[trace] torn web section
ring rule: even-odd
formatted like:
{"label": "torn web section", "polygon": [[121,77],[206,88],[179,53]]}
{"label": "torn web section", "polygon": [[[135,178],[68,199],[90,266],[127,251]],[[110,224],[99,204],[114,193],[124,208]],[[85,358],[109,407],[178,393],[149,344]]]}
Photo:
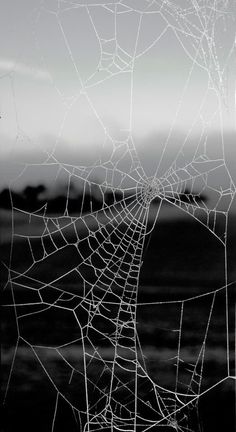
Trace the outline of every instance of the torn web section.
{"label": "torn web section", "polygon": [[[235,187],[233,182],[223,160],[212,160],[203,155],[195,159],[190,163],[180,168],[176,168],[176,164],[169,169],[161,181],[162,186],[161,193],[164,199],[169,200],[191,215],[205,225],[224,243],[226,238],[227,215],[234,197],[235,191]],[[209,190],[211,195],[211,201],[207,205],[199,195],[209,194]],[[217,185],[219,177],[223,183]]]}

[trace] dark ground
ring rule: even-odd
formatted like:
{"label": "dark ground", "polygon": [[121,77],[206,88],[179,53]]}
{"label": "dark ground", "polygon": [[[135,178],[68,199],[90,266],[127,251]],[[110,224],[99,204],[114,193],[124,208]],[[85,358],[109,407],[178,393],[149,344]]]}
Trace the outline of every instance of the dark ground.
{"label": "dark ground", "polygon": [[[171,389],[175,380],[175,366],[169,359],[175,355],[179,336],[173,331],[179,324],[181,302],[172,304],[166,302],[183,300],[220,289],[225,283],[225,255],[224,246],[198,222],[181,218],[175,221],[161,222],[156,226],[145,252],[144,261],[141,271],[138,303],[142,303],[137,309],[137,329],[149,375],[159,384]],[[32,351],[25,343],[21,340],[17,354],[4,409],[4,421],[0,432],[11,432],[18,430],[41,432],[51,431],[56,393]],[[195,420],[194,431],[211,432],[233,432],[235,428],[235,394],[233,380],[227,379],[201,397],[199,403],[199,420]],[[219,290],[215,300],[208,333],[202,383],[202,390],[206,390],[227,376],[225,298],[225,290]],[[188,364],[195,363],[205,335],[213,294],[184,303],[184,309],[180,357]],[[61,314],[49,314],[44,312],[26,319],[20,331],[31,344],[61,344],[78,336],[78,328],[70,318]],[[2,321],[2,395],[5,390],[17,334],[13,308],[3,308]],[[60,397],[58,415],[53,432],[79,431],[68,404]],[[233,283],[236,279],[235,259],[236,255],[236,228],[232,218],[229,225],[228,252],[228,282]],[[229,328],[231,355],[231,373],[233,376],[234,360],[233,343],[234,333],[234,283],[229,288]],[[27,255],[24,249],[23,243],[19,241],[15,245],[13,253],[13,266],[15,270],[23,272],[27,266]],[[56,374],[54,378],[59,384],[63,382],[65,371],[61,362],[48,353],[47,361]],[[51,261],[49,266],[57,276],[66,271],[66,257],[59,263]],[[18,289],[15,301],[29,302],[28,293]],[[42,266],[34,269],[34,277],[41,280],[48,269]],[[9,251],[9,241],[2,244],[2,259],[6,264]],[[74,286],[73,279],[68,281],[67,290],[78,293],[82,289]],[[188,383],[188,371],[180,369],[180,379]],[[70,389],[76,399],[83,396],[75,385]],[[67,355],[71,362],[79,353],[72,349]],[[7,276],[6,267],[2,266],[2,287]],[[2,298],[3,302],[9,302],[8,285]],[[174,430],[170,427],[162,428],[161,432]]]}

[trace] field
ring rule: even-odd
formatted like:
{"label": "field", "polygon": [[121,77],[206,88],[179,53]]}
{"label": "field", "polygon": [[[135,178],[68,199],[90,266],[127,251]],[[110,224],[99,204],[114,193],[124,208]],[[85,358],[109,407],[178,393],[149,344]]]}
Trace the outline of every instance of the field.
{"label": "field", "polygon": [[[227,262],[229,313],[229,332],[226,325],[225,264],[225,249],[222,243],[202,225],[179,212],[167,208],[152,232],[151,240],[146,243],[141,270],[136,313],[138,342],[142,350],[138,349],[140,362],[144,363],[149,377],[160,386],[174,392],[176,384],[176,371],[178,366],[178,391],[185,393],[190,387],[190,381],[204,342],[205,349],[201,372],[201,392],[206,392],[199,400],[199,418],[194,420],[192,429],[196,431],[211,432],[226,430],[230,432],[234,430],[234,391],[233,380],[226,380],[228,365],[232,376],[234,365],[233,339],[234,321],[234,292],[236,276],[235,260],[236,252],[236,231],[233,220],[229,219],[228,253]],[[55,288],[64,291],[69,295],[66,301],[74,301],[74,296],[82,299],[84,287],[75,281],[72,274],[65,280],[61,281],[60,276],[67,273],[76,263],[70,248],[61,255],[55,254],[48,260],[34,265],[30,274],[32,281],[31,290],[24,288],[25,280],[22,274],[29,265],[30,255],[23,240],[19,236],[14,243],[11,268],[22,276],[13,284],[14,302],[7,279],[7,267],[2,266],[3,300],[7,306],[13,303],[28,305],[16,308],[16,313],[22,315],[21,319],[15,319],[15,308],[8,306],[3,307],[2,333],[3,337],[2,349],[3,395],[8,384],[9,372],[11,376],[5,404],[5,424],[0,432],[9,432],[17,430],[44,432],[52,430],[56,394],[53,382],[70,403],[60,397],[57,419],[53,431],[76,431],[76,422],[72,420],[70,404],[80,408],[83,404],[83,388],[79,378],[68,387],[68,379],[72,366],[77,370],[83,370],[82,344],[77,323],[69,311],[61,310],[53,311],[49,308],[41,309],[39,314],[32,306],[38,280],[48,283],[49,274],[52,279],[59,278]],[[6,265],[9,261],[11,232],[9,212],[2,212],[2,260]],[[103,359],[112,360],[114,353],[108,337],[98,339],[99,352]],[[14,229],[15,234],[26,232],[27,226],[24,215],[19,214]],[[98,362],[94,362],[90,372],[90,380],[100,375],[104,385],[105,378]],[[110,333],[101,315],[95,323],[101,334]],[[41,235],[42,227],[35,222],[31,229],[31,235]],[[55,302],[55,290],[47,292],[47,305]],[[34,254],[40,256],[40,241],[35,237]],[[140,385],[140,393],[145,400],[147,390]],[[21,336],[16,352],[17,330]],[[173,427],[162,427],[161,431],[172,431]],[[77,344],[66,344],[70,341],[78,340]],[[10,370],[15,353],[14,368]],[[83,312],[80,312],[80,321],[83,322]],[[227,339],[231,348],[227,352]],[[31,306],[33,315],[28,314]],[[68,238],[74,234],[68,231]],[[150,214],[150,227],[152,222]]]}

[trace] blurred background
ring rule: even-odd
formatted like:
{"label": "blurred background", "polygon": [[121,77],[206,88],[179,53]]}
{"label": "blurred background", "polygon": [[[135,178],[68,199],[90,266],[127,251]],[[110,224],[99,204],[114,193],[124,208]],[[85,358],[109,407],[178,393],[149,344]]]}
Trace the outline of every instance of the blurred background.
{"label": "blurred background", "polygon": [[[0,45],[0,159],[1,279],[3,304],[32,304],[35,300],[33,292],[25,289],[24,274],[30,270],[37,291],[37,281],[48,283],[46,275],[51,275],[52,280],[63,277],[57,288],[65,289],[71,302],[74,294],[83,297],[83,288],[74,277],[64,278],[77,264],[71,248],[60,256],[52,253],[50,260],[45,258],[45,252],[53,253],[52,245],[41,240],[46,231],[53,232],[49,219],[60,220],[58,240],[62,231],[68,243],[74,243],[75,232],[69,225],[64,232],[66,218],[85,217],[91,235],[95,223],[86,219],[89,214],[117,206],[121,202],[136,203],[137,194],[153,175],[162,184],[148,211],[147,232],[139,278],[137,317],[137,331],[149,376],[162,387],[173,390],[175,386],[179,320],[183,303],[181,351],[179,355],[183,360],[183,367],[179,366],[180,386],[184,393],[206,335],[206,351],[201,374],[203,395],[199,401],[199,417],[195,417],[185,430],[204,431],[233,431],[235,423],[235,391],[231,379],[225,380],[228,375],[234,375],[234,313],[236,214],[235,187],[236,176],[235,123],[235,2],[182,0],[174,1],[106,1],[10,0],[1,4]],[[4,306],[2,317],[2,390],[5,418],[1,431],[9,432],[21,427],[25,430],[46,431],[82,430],[79,420],[71,415],[70,404],[76,406],[85,398],[80,381],[73,381],[69,391],[65,383],[68,377],[65,365],[52,349],[34,353],[32,346],[58,346],[78,337],[78,328],[68,314],[35,313],[19,321],[17,308]],[[81,343],[63,353],[68,362],[81,370],[82,366]],[[55,383],[69,403],[61,396],[55,418]],[[112,354],[104,342],[97,342],[108,357]],[[47,292],[47,302],[54,303],[54,290]],[[23,277],[17,285],[11,280],[16,274]],[[151,390],[144,387],[142,395],[144,399]],[[99,368],[96,364],[90,376],[98,374]],[[98,322],[99,329],[105,332],[104,323]],[[224,286],[228,286],[227,307]],[[90,278],[89,270],[84,277]]]}

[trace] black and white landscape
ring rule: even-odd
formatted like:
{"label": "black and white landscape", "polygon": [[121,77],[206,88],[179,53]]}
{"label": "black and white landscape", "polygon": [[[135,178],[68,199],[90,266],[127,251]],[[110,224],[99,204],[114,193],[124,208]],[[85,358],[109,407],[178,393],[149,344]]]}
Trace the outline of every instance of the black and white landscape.
{"label": "black and white landscape", "polygon": [[0,177],[2,345],[1,350],[3,419],[0,430],[6,432],[19,430],[41,432],[166,432],[208,432],[233,431],[235,426],[235,286],[236,282],[235,169],[235,28],[236,12],[234,2],[215,0],[154,0],[80,0],[11,0],[1,5],[0,105],[1,169]]}

